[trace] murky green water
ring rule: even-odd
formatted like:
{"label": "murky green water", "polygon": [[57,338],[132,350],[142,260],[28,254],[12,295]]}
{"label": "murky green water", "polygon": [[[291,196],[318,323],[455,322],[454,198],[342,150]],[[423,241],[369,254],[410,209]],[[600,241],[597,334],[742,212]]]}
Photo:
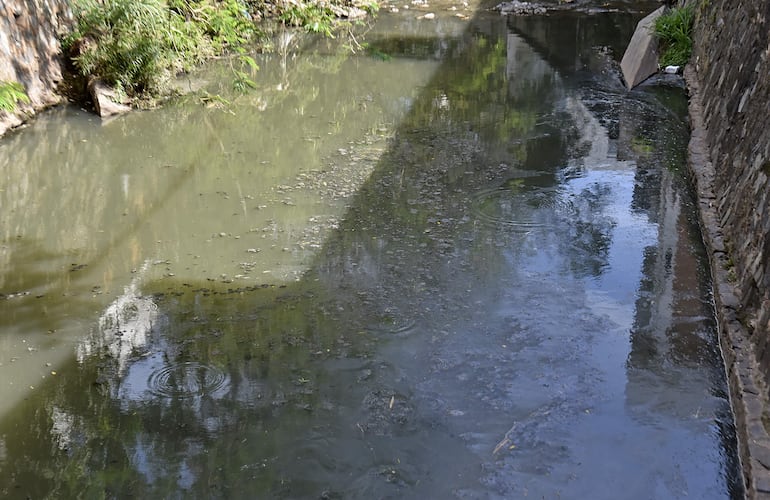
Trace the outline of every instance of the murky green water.
{"label": "murky green water", "polygon": [[[0,488],[0,495],[11,498],[736,498],[743,494],[705,262],[693,202],[682,173],[687,135],[684,95],[676,88],[652,87],[626,94],[613,65],[641,12],[574,12],[540,18],[510,18],[483,13],[464,21],[475,6],[413,4],[382,16],[356,53],[326,44],[301,45],[285,36],[277,42],[277,54],[260,59],[259,90],[223,106],[204,106],[193,99],[100,125],[91,115],[70,108],[53,111],[0,143]],[[214,66],[200,77],[208,91],[226,93],[228,67]],[[433,11],[437,19],[416,19]]]}

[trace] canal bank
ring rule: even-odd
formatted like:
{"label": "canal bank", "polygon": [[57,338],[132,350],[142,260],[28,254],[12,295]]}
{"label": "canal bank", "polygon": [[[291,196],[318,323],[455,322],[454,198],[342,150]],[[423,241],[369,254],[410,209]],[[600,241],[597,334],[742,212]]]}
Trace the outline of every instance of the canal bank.
{"label": "canal bank", "polygon": [[770,373],[770,193],[768,186],[770,171],[770,129],[766,112],[770,103],[770,82],[766,77],[770,69],[768,37],[769,2],[757,2],[713,0],[709,2],[690,1],[697,14],[694,32],[694,53],[685,73],[689,88],[692,135],[689,147],[689,164],[697,189],[702,230],[709,249],[712,272],[715,283],[714,292],[720,325],[722,346],[728,375],[748,498],[770,498],[770,436],[768,432],[768,380]]}

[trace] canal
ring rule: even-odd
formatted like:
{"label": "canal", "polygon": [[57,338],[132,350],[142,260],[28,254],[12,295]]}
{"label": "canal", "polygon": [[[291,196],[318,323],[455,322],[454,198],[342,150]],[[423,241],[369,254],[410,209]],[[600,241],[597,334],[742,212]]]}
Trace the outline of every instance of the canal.
{"label": "canal", "polygon": [[593,499],[742,498],[743,490],[706,258],[685,166],[688,131],[686,95],[673,80],[626,92],[616,65],[638,20],[658,3],[613,1],[601,7],[566,9],[535,17],[504,17],[473,2],[387,3],[368,31],[326,42],[288,31],[277,35],[272,54],[258,55],[257,91],[242,95],[231,92],[231,64],[221,60],[179,83],[198,90],[157,110],[134,113],[103,124],[76,106],[60,107],[0,141],[0,493],[3,498],[549,498]]}

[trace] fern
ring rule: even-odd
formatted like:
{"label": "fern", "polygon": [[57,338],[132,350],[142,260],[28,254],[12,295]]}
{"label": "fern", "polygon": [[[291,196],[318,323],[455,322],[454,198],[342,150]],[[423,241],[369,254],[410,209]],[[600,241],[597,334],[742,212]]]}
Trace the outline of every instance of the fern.
{"label": "fern", "polygon": [[0,82],[0,110],[10,113],[14,113],[17,109],[19,102],[26,103],[30,103],[30,100],[23,87],[20,83],[15,81],[13,82]]}

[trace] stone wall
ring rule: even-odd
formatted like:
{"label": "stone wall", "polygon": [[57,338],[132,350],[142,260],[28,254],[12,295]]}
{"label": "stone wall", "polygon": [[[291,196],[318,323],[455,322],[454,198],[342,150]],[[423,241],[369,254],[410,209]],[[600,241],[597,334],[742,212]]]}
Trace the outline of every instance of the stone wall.
{"label": "stone wall", "polygon": [[[707,130],[711,156],[714,165],[716,187],[720,196],[719,210],[727,244],[733,258],[745,317],[755,327],[766,331],[770,317],[770,188],[770,118],[770,43],[770,2],[753,0],[709,1],[701,10],[696,35],[697,41],[694,62],[702,90],[704,124]],[[770,352],[763,341],[759,354],[766,367],[770,368]]]}
{"label": "stone wall", "polygon": [[770,413],[768,403],[768,383],[770,379],[770,20],[770,0],[686,0],[697,12],[694,34],[695,44],[693,56],[686,72],[691,94],[692,139],[690,145],[690,164],[697,184],[704,238],[711,251],[712,270],[715,283],[715,300],[720,320],[722,345],[730,382],[732,403],[735,412],[741,458],[749,498],[770,498]]}
{"label": "stone wall", "polygon": [[31,100],[31,105],[25,106],[16,117],[0,111],[0,134],[13,127],[22,123],[24,115],[59,102],[60,98],[55,91],[62,77],[60,60],[59,35],[66,30],[72,19],[68,0],[4,0],[0,5],[0,82],[16,81],[21,83]]}

